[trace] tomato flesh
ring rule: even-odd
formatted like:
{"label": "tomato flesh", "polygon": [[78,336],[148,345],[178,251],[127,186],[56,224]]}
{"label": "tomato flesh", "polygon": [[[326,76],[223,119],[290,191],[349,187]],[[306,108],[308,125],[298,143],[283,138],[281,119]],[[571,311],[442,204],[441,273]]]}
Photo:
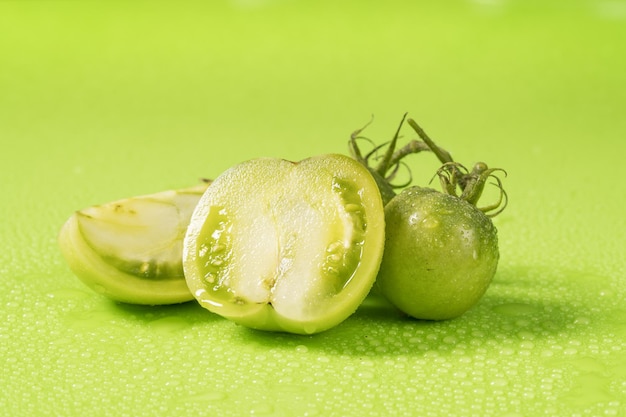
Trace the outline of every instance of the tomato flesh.
{"label": "tomato flesh", "polygon": [[133,197],[86,208],[76,212],[66,221],[59,234],[60,249],[68,264],[77,277],[94,290],[114,300],[127,303],[152,305],[177,303],[193,300],[184,278],[182,263],[182,248],[184,235],[195,206],[206,189],[206,183],[194,187],[177,190],[170,190],[148,195]]}
{"label": "tomato flesh", "polygon": [[384,238],[384,214],[380,194],[370,173],[356,161],[341,155],[323,155],[294,163],[280,159],[264,158],[247,161],[228,170],[216,179],[204,194],[195,210],[185,239],[183,261],[188,286],[198,301],[207,309],[246,326],[266,330],[309,334],[325,330],[338,324],[354,312],[369,291],[375,279],[382,253]]}

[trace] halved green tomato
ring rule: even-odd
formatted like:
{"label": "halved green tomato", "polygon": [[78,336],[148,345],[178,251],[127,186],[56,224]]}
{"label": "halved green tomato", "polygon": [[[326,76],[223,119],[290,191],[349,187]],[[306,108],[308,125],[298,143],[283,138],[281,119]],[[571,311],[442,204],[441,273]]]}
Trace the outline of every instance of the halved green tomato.
{"label": "halved green tomato", "polygon": [[248,161],[231,168],[218,177],[202,197],[193,214],[184,243],[183,264],[188,286],[201,305],[209,310],[240,324],[257,329],[307,334],[319,332],[335,326],[352,314],[367,295],[376,277],[384,247],[384,214],[382,202],[376,183],[366,168],[347,156],[333,154],[314,157],[295,163],[280,159],[261,158]]}
{"label": "halved green tomato", "polygon": [[170,190],[148,195],[129,198],[91,207],[75,212],[63,226],[59,235],[59,243],[61,251],[74,274],[94,290],[112,299],[128,303],[153,305],[178,303],[193,299],[184,279],[182,264],[182,246],[185,233],[194,208],[209,184],[204,183],[194,187],[178,190]]}

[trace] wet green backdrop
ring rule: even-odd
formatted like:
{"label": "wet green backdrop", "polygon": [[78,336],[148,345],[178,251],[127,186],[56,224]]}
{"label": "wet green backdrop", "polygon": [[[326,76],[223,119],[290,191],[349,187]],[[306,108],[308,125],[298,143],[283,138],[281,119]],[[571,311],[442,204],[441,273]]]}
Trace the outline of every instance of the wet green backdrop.
{"label": "wet green backdrop", "polygon": [[[626,3],[618,0],[576,0],[370,1],[240,0],[205,2],[0,1],[0,416],[149,416],[158,415],[377,416],[400,415],[439,416],[571,416],[626,415],[626,322],[624,142],[626,138]],[[470,164],[480,159],[508,170],[509,208],[494,220],[500,232],[501,262],[495,280],[480,304],[458,320],[433,323],[405,319],[384,305],[365,305],[339,327],[309,337],[253,332],[214,316],[194,303],[158,308],[115,304],[90,291],[70,273],[58,250],[55,237],[64,220],[76,209],[128,196],[195,184],[198,177],[213,177],[235,163],[262,155],[298,160],[314,154],[345,151],[348,134],[376,116],[367,133],[378,140],[389,138],[406,110],[458,160]],[[416,183],[428,183],[437,164],[425,154],[410,160]]]}

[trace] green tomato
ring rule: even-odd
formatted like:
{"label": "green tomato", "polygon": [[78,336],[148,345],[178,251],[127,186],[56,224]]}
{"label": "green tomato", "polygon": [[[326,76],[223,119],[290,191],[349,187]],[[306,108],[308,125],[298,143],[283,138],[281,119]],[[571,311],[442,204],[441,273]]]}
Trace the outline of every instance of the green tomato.
{"label": "green tomato", "polygon": [[444,194],[428,188],[412,187],[406,189],[391,200],[385,208],[386,226],[386,238],[385,249],[376,285],[387,299],[404,313],[419,319],[441,320],[458,317],[476,304],[486,291],[496,271],[499,256],[497,232],[490,218],[473,205],[455,196]]}
{"label": "green tomato", "polygon": [[59,242],[61,252],[75,275],[94,290],[114,300],[128,303],[153,305],[179,303],[193,299],[184,279],[182,264],[182,245],[185,232],[195,206],[206,189],[208,184],[202,184],[195,187],[178,190],[170,190],[148,195],[129,198],[87,208],[76,212],[69,218],[60,231]]}
{"label": "green tomato", "polygon": [[184,242],[183,265],[188,285],[192,293],[203,307],[244,326],[264,330],[308,334],[324,331],[340,323],[354,312],[369,292],[375,279],[384,247],[384,214],[381,197],[374,180],[366,168],[347,156],[333,154],[314,157],[296,163],[274,158],[253,159],[230,168],[216,179],[202,197],[193,214]]}

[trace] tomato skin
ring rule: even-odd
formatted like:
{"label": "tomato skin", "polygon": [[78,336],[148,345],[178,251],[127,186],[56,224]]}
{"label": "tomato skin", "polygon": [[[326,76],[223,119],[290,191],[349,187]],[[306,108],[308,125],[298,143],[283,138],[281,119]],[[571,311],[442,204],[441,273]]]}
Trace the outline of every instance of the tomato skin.
{"label": "tomato skin", "polygon": [[389,301],[405,313],[415,318],[433,320],[451,319],[461,315],[477,303],[486,291],[496,272],[499,256],[497,231],[490,219],[474,206],[458,197],[441,193],[429,188],[409,187],[392,199],[385,208],[386,234],[385,248],[377,280],[377,286]]}

